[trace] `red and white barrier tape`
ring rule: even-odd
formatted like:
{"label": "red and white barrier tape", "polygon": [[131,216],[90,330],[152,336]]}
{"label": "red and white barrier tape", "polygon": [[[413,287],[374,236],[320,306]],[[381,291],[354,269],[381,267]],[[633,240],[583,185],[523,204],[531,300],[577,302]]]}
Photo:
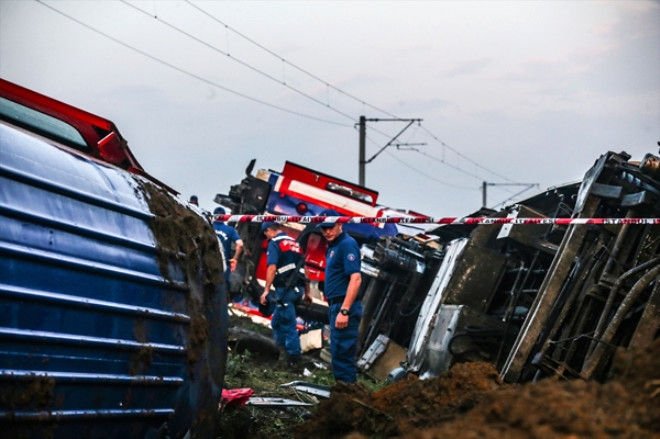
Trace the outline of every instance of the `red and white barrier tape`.
{"label": "red and white barrier tape", "polygon": [[423,217],[362,217],[340,216],[294,216],[272,215],[214,215],[214,221],[245,222],[259,223],[266,222],[316,224],[326,222],[340,223],[371,224],[391,223],[398,224],[442,224],[449,225],[466,224],[470,225],[491,224],[543,224],[576,225],[594,224],[599,225],[622,224],[647,225],[655,225],[660,224],[660,218],[524,218],[506,217],[502,218],[482,217],[447,217],[443,218]]}

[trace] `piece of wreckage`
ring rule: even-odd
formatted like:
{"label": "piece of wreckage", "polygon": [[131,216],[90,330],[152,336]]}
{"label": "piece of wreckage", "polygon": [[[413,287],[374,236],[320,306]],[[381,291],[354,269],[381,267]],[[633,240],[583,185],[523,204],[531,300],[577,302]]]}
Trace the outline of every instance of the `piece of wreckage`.
{"label": "piece of wreckage", "polygon": [[[517,224],[440,226],[425,236],[386,238],[365,254],[364,302],[365,314],[361,335],[360,367],[380,377],[386,372],[391,380],[412,372],[423,378],[435,376],[448,370],[455,362],[480,361],[492,363],[506,382],[525,382],[551,375],[562,377],[605,380],[615,349],[646,346],[658,337],[660,322],[660,224],[607,224],[599,225]],[[597,160],[581,182],[557,187],[494,213],[491,217],[548,218],[656,218],[660,215],[660,159],[648,153],[640,163],[631,162],[629,154],[608,152]],[[401,368],[392,370],[390,366],[401,360]]]}
{"label": "piece of wreckage", "polygon": [[[260,169],[252,176],[255,160],[251,160],[246,170],[246,176],[240,184],[232,186],[228,195],[216,194],[215,201],[231,209],[232,213],[253,214],[318,216],[331,211],[347,216],[376,217],[400,216],[417,217],[422,215],[412,212],[402,212],[378,204],[378,192],[318,171],[287,161],[282,171]],[[261,316],[257,306],[265,285],[267,241],[261,232],[259,222],[239,222],[234,224],[244,243],[244,251],[230,279],[229,290],[233,300],[230,305],[233,309],[253,315]],[[299,330],[311,329],[320,334],[319,324],[327,323],[327,304],[323,295],[325,260],[327,245],[314,224],[287,222],[281,224],[282,230],[300,243],[305,252],[304,265],[301,270],[309,281],[313,299],[312,306],[297,306],[298,313],[304,321],[299,323]],[[356,239],[360,245],[375,244],[381,237],[398,235],[403,228],[409,233],[417,234],[429,228],[422,225],[400,225],[382,223],[378,224],[344,224],[344,230]]]}
{"label": "piece of wreckage", "polygon": [[[397,380],[411,373],[426,379],[441,374],[457,362],[480,361],[492,363],[506,382],[526,382],[554,374],[562,377],[604,380],[615,349],[645,346],[658,337],[660,290],[660,224],[576,224],[567,226],[551,222],[547,224],[468,224],[435,226],[422,231],[400,229],[397,234],[384,234],[377,239],[361,240],[363,280],[360,293],[365,308],[359,338],[358,367],[375,378]],[[648,153],[640,162],[632,162],[628,154],[608,152],[599,158],[581,181],[556,187],[498,211],[482,208],[470,217],[561,218],[657,218],[660,214],[660,158]],[[234,197],[218,196],[215,200],[231,207],[234,214],[292,214],[265,207],[274,185],[249,175],[240,186],[233,186]],[[241,236],[255,247],[264,245],[257,236],[246,235],[245,227]],[[254,277],[254,271],[245,273],[246,278]]]}
{"label": "piece of wreckage", "polygon": [[24,438],[209,438],[215,433],[215,421],[224,381],[227,351],[226,289],[221,280],[220,251],[211,225],[202,212],[179,199],[176,192],[147,173],[139,164],[113,122],[0,78],[0,311],[0,409],[1,437]]}

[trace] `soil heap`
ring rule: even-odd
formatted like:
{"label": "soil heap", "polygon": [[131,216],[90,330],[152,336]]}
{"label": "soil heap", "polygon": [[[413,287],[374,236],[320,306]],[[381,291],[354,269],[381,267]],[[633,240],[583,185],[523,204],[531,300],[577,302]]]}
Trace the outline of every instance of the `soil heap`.
{"label": "soil heap", "polygon": [[493,367],[485,363],[459,363],[444,375],[427,380],[409,379],[372,392],[361,385],[336,384],[329,399],[320,403],[310,420],[298,426],[295,433],[296,439],[365,438],[400,438],[429,439],[450,437],[504,439],[608,438],[629,439],[660,438],[660,339],[650,346],[638,351],[619,351],[614,358],[609,380],[605,383],[578,381],[564,381],[551,377],[534,383],[516,385],[503,383]]}

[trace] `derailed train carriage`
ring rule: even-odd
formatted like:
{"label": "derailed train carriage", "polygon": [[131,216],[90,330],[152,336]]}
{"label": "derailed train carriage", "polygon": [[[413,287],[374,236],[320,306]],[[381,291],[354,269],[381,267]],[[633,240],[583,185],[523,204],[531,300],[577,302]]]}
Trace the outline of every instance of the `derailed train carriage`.
{"label": "derailed train carriage", "polygon": [[[507,382],[525,382],[552,375],[570,378],[605,380],[614,350],[648,345],[660,335],[660,224],[629,224],[623,223],[562,226],[558,224],[446,225],[420,235],[383,238],[376,245],[363,249],[363,297],[365,313],[361,335],[360,367],[367,372],[376,371],[379,364],[401,363],[401,367],[388,371],[391,380],[410,372],[429,378],[445,371],[455,362],[484,361],[492,363]],[[660,159],[649,153],[639,162],[630,161],[629,154],[608,152],[598,159],[581,182],[557,187],[497,212],[481,210],[473,216],[536,218],[658,218],[660,214]]]}
{"label": "derailed train carriage", "polygon": [[221,282],[220,251],[210,221],[178,200],[175,192],[145,173],[112,122],[0,79],[0,436],[16,438],[150,438],[212,437],[215,427],[224,376],[227,347],[226,286]]}
{"label": "derailed train carriage", "polygon": [[[469,224],[436,226],[425,230],[401,228],[368,240],[353,233],[361,244],[363,280],[360,293],[364,312],[359,338],[359,368],[379,379],[396,379],[412,372],[424,378],[444,372],[457,361],[484,361],[492,363],[508,382],[524,382],[550,375],[605,379],[614,349],[645,345],[658,337],[660,288],[660,224],[612,224],[564,225],[552,222],[548,224]],[[633,162],[628,154],[609,152],[597,159],[582,181],[555,187],[499,211],[483,208],[469,216],[477,217],[560,218],[658,218],[660,214],[660,159],[651,153]],[[285,215],[318,214],[299,210],[300,204],[333,206],[327,201],[336,196],[324,182],[334,178],[305,168],[305,172],[317,176],[313,190],[298,185],[290,210],[272,208],[281,205],[291,197],[278,181],[248,177],[239,185],[233,186],[229,196],[218,196],[216,201],[230,206],[235,214],[270,214]],[[258,256],[263,238],[255,231],[239,223],[248,255]],[[322,280],[323,256],[316,247],[308,256]],[[373,204],[371,216],[410,215]],[[255,277],[253,268],[242,277],[244,284]],[[351,194],[370,190],[351,184]],[[340,215],[360,215],[347,210],[339,211]],[[317,283],[322,296],[323,283]],[[315,234],[314,227],[305,230]]]}

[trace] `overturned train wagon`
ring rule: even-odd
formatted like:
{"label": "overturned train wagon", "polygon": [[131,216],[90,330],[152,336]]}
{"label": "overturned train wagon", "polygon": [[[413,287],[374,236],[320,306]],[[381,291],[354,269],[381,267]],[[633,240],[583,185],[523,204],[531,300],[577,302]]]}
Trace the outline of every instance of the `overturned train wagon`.
{"label": "overturned train wagon", "polygon": [[223,382],[226,354],[226,291],[213,261],[220,261],[219,249],[210,222],[178,201],[174,193],[141,170],[113,123],[3,80],[0,84],[0,374],[0,436],[22,438],[152,438],[211,437]]}
{"label": "overturned train wagon", "polygon": [[[441,226],[425,235],[382,239],[375,247],[364,249],[363,287],[365,316],[361,333],[360,366],[368,372],[385,359],[388,345],[398,346],[392,355],[403,364],[400,370],[426,377],[437,376],[458,361],[484,361],[492,363],[507,382],[525,382],[552,375],[568,378],[605,379],[615,350],[649,345],[660,334],[660,224],[630,224],[622,221],[609,224],[505,224]],[[537,218],[660,218],[660,159],[649,153],[640,161],[631,161],[629,154],[608,152],[595,161],[581,182],[557,187],[497,212],[482,210],[473,216]]]}

